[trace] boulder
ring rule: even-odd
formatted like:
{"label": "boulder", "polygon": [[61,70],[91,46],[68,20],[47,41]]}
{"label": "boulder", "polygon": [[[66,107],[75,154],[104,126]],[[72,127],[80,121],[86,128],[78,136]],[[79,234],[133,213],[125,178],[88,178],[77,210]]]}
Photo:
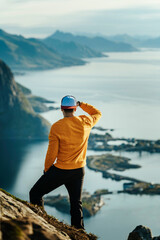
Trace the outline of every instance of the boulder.
{"label": "boulder", "polygon": [[129,240],[152,240],[152,234],[150,229],[144,226],[140,225],[138,226],[129,234],[128,239]]}

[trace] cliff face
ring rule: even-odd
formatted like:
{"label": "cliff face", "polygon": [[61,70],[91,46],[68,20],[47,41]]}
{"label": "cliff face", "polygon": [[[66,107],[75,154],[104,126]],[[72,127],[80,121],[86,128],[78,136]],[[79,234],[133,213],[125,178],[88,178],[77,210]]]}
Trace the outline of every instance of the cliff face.
{"label": "cliff face", "polygon": [[32,108],[30,104],[24,95],[17,86],[12,73],[8,66],[4,62],[0,60],[0,138],[21,138],[25,139],[27,138],[40,139],[47,138],[50,126],[50,124],[44,119],[35,113]]}
{"label": "cliff face", "polygon": [[1,222],[0,233],[0,239],[7,240],[48,240],[89,240],[95,240],[98,238],[92,234],[88,234],[82,230],[78,230],[65,224],[64,224],[53,217],[49,216],[45,212],[38,208],[28,203],[14,197],[0,189],[0,218]]}

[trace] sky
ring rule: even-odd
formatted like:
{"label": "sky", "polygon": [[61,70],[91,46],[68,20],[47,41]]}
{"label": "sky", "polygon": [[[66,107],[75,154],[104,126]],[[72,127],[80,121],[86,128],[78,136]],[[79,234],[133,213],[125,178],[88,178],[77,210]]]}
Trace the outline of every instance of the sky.
{"label": "sky", "polygon": [[160,36],[160,0],[87,0],[0,0],[0,28],[8,32],[23,35],[27,37],[40,37],[42,38],[50,35],[57,30],[78,34],[101,35],[114,35],[119,34],[142,35],[152,36],[155,37]]}

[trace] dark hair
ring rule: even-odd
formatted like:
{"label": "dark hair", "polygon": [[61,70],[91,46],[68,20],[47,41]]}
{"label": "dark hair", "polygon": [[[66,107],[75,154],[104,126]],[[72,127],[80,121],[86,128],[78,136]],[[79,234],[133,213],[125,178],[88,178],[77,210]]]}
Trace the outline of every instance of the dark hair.
{"label": "dark hair", "polygon": [[63,109],[65,113],[73,113],[74,109]]}

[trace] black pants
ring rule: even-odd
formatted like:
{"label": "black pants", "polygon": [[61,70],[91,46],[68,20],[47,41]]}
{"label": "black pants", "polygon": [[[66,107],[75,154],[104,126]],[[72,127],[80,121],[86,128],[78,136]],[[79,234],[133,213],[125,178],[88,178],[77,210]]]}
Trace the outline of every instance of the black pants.
{"label": "black pants", "polygon": [[43,195],[44,195],[64,184],[68,191],[70,199],[70,207],[71,221],[71,225],[76,227],[77,228],[84,228],[83,218],[82,205],[81,196],[82,192],[82,188],[84,176],[84,168],[80,168],[71,170],[67,170],[56,168],[54,165],[45,173],[40,178],[35,184],[30,191],[30,201],[32,204],[36,204],[40,206],[43,206]]}

